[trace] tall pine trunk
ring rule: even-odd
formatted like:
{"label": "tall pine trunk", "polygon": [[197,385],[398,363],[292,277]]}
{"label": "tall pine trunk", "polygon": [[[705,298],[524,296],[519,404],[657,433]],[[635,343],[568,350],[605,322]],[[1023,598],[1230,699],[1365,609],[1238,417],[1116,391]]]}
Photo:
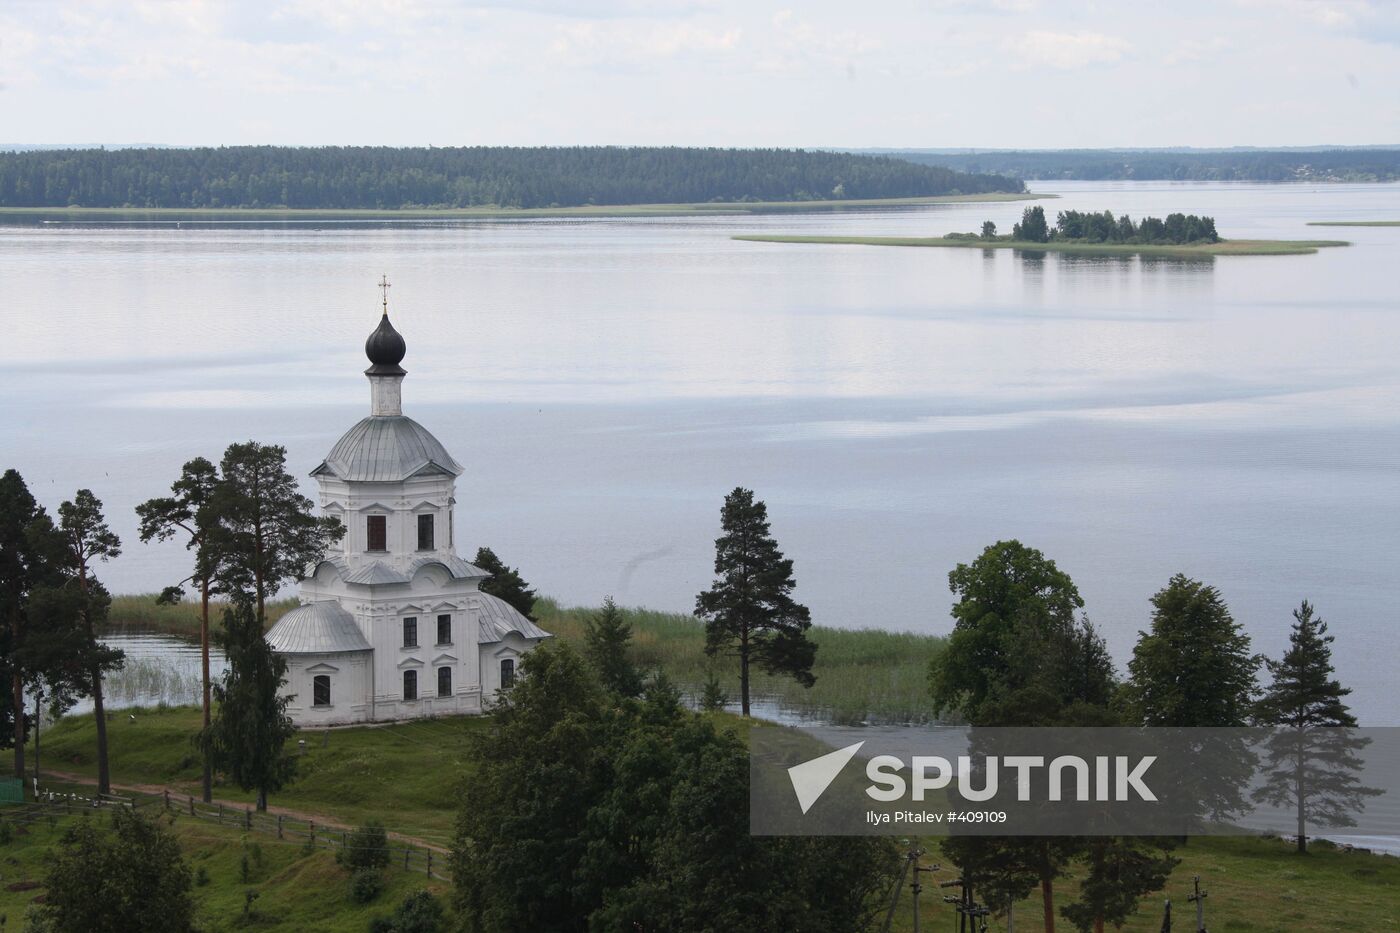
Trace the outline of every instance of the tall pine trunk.
{"label": "tall pine trunk", "polygon": [[[206,731],[211,727],[211,683],[210,678],[209,583],[208,578],[201,580],[201,647],[203,726]],[[212,803],[212,769],[209,755],[207,751],[202,754],[202,798],[205,803]]]}
{"label": "tall pine trunk", "polygon": [[1307,854],[1304,784],[1303,773],[1303,763],[1301,754],[1296,764],[1295,775],[1295,787],[1297,810],[1296,816],[1297,822],[1297,854]]}
{"label": "tall pine trunk", "polygon": [[[98,769],[98,793],[102,795],[110,794],[110,780],[106,720],[102,686],[102,673],[100,663],[94,663],[91,669],[95,724],[96,728],[96,749]],[[92,619],[88,595],[89,588],[86,573],[86,562],[85,557],[80,556],[78,565],[80,589],[83,599],[83,615],[88,637],[92,642],[96,642],[95,628]]]}
{"label": "tall pine trunk", "polygon": [[[15,713],[14,718],[15,739],[14,748],[14,772],[16,777],[23,779],[25,775],[24,716],[23,675],[16,664],[12,674],[12,702]],[[12,613],[10,629],[12,650],[20,644],[20,630],[19,613],[17,609]]]}
{"label": "tall pine trunk", "polygon": [[745,718],[750,716],[750,664],[748,631],[746,627],[741,634],[740,659],[741,668],[740,675],[741,697],[742,714]]}
{"label": "tall pine trunk", "polygon": [[42,693],[36,689],[34,726],[35,730],[35,748],[33,774],[36,788],[40,777],[40,734]]}
{"label": "tall pine trunk", "polygon": [[1041,888],[1043,904],[1043,912],[1045,933],[1054,933],[1055,927],[1054,897],[1053,890],[1053,880],[1048,877],[1041,877]]}

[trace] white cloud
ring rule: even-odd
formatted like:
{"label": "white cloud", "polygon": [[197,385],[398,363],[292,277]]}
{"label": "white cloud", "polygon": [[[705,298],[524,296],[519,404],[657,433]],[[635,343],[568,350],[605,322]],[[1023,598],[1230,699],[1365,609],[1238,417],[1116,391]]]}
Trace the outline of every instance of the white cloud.
{"label": "white cloud", "polygon": [[1040,65],[1063,69],[1075,69],[1097,64],[1105,64],[1119,61],[1131,52],[1132,46],[1126,39],[1093,32],[1068,33],[1049,31],[1033,31],[1008,39],[1004,44],[1005,50],[1019,58],[1019,65]]}

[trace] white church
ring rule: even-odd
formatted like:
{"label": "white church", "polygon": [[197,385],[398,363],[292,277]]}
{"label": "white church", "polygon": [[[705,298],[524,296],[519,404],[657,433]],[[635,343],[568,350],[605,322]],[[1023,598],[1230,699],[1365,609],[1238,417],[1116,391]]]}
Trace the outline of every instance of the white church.
{"label": "white church", "polygon": [[454,489],[462,468],[431,433],[401,412],[405,341],[388,320],[387,299],[382,319],[365,344],[371,395],[371,413],[346,432],[311,474],[317,480],[322,513],[339,518],[347,530],[340,544],[324,557],[300,586],[300,606],[286,614],[267,634],[268,643],[287,660],[288,713],[299,726],[333,725],[479,713],[490,706],[500,690],[513,683],[522,656],[549,635],[504,601],[478,589],[489,574],[459,557],[455,550]]}

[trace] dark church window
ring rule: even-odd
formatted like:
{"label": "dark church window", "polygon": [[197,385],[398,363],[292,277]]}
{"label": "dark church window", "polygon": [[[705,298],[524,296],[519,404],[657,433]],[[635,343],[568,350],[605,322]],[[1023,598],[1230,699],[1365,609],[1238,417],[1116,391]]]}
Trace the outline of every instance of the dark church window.
{"label": "dark church window", "polygon": [[452,643],[451,624],[451,614],[437,615],[437,645],[448,645]]}
{"label": "dark church window", "polygon": [[417,672],[414,670],[408,670],[403,672],[403,696],[404,700],[417,700],[418,696],[417,687]]}
{"label": "dark church window", "polygon": [[316,675],[313,679],[313,707],[331,706],[331,696],[330,677],[326,675]]}
{"label": "dark church window", "polygon": [[513,686],[515,682],[515,663],[514,659],[503,659],[500,663],[500,683],[502,688],[507,688]]}
{"label": "dark church window", "polygon": [[387,551],[387,517],[382,515],[371,515],[366,518],[367,540],[367,551]]}
{"label": "dark church window", "polygon": [[452,673],[450,667],[440,667],[437,672],[437,693],[439,697],[450,697],[452,692]]}
{"label": "dark church window", "polygon": [[416,617],[408,617],[403,620],[403,647],[412,648],[418,646],[417,631],[417,621]]}
{"label": "dark church window", "polygon": [[420,514],[417,518],[418,540],[418,550],[434,550],[434,516],[430,514]]}

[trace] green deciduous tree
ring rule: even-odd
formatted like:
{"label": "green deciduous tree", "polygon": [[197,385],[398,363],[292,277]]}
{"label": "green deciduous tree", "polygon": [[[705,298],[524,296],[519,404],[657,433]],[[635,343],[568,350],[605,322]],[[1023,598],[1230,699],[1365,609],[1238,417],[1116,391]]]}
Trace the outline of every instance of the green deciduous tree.
{"label": "green deciduous tree", "polygon": [[472,771],[465,776],[453,863],[457,915],[464,930],[485,933],[525,930],[625,933],[639,929],[676,931],[869,930],[900,860],[888,839],[815,839],[752,837],[748,830],[748,765],[746,747],[733,733],[719,733],[707,719],[682,709],[673,687],[653,682],[642,700],[609,699],[586,662],[565,644],[547,643],[525,657],[520,681],[493,712],[489,729],[473,740]]}
{"label": "green deciduous tree", "polygon": [[765,505],[749,489],[737,488],[725,498],[721,514],[722,536],[716,540],[715,580],[711,588],[697,596],[695,613],[706,621],[706,652],[711,656],[722,653],[739,660],[742,714],[750,715],[750,669],[753,664],[769,674],[787,675],[808,688],[816,681],[811,672],[817,648],[806,635],[811,626],[809,610],[791,597],[795,585],[792,560],[784,558],[771,534]]}
{"label": "green deciduous tree", "polygon": [[610,595],[605,598],[603,610],[585,621],[585,655],[605,689],[625,697],[634,697],[642,694],[643,678],[629,657],[632,629]]}
{"label": "green deciduous tree", "polygon": [[336,517],[315,517],[311,500],[299,493],[296,480],[285,469],[285,447],[249,442],[229,445],[220,465],[221,478],[214,486],[207,507],[214,519],[201,526],[210,555],[207,568],[222,593],[250,595],[259,625],[266,627],[265,602],[286,582],[302,578],[308,568],[344,535],[344,528]]}
{"label": "green deciduous tree", "polygon": [[1266,782],[1254,791],[1254,799],[1296,809],[1297,851],[1305,854],[1308,824],[1340,827],[1356,825],[1352,814],[1362,809],[1366,798],[1383,792],[1362,786],[1357,775],[1362,764],[1356,753],[1371,742],[1349,731],[1358,724],[1343,699],[1352,692],[1335,678],[1330,649],[1335,638],[1306,600],[1294,614],[1289,646],[1281,660],[1266,662],[1273,679],[1256,706],[1255,719],[1261,725],[1280,727],[1265,744]]}
{"label": "green deciduous tree", "polygon": [[1012,240],[1034,242],[1047,242],[1050,237],[1050,233],[1043,207],[1038,205],[1024,208],[1021,221],[1013,226]]}
{"label": "green deciduous tree", "polygon": [[289,783],[295,771],[296,759],[283,753],[285,744],[297,731],[286,711],[290,698],[279,694],[285,682],[286,660],[272,650],[264,637],[262,625],[249,597],[236,594],[232,604],[223,614],[223,646],[230,666],[214,689],[217,708],[210,726],[200,732],[199,745],[215,767],[229,775],[244,791],[257,791],[257,810],[266,811],[268,794]]}
{"label": "green deciduous tree", "polygon": [[[220,480],[217,469],[208,459],[196,458],[184,464],[180,477],[172,484],[171,496],[150,499],[135,508],[140,521],[139,531],[142,542],[163,541],[179,535],[184,537],[187,549],[194,551],[195,562],[193,572],[179,584],[169,587],[161,594],[160,601],[168,603],[177,601],[183,594],[183,584],[190,581],[198,587],[200,596],[200,630],[203,727],[207,729],[211,722],[210,637],[209,609],[213,580],[218,563],[218,549],[211,544],[211,532],[218,522],[212,507]],[[212,800],[212,768],[206,755],[202,769],[202,794],[205,802]]]}
{"label": "green deciduous tree", "polygon": [[88,489],[79,489],[73,499],[60,504],[58,528],[65,542],[70,570],[76,578],[80,600],[78,606],[86,636],[89,681],[88,686],[94,705],[99,794],[107,794],[111,792],[106,719],[103,698],[103,672],[122,665],[123,653],[115,650],[102,650],[98,643],[98,635],[105,625],[111,597],[93,574],[93,565],[120,555],[120,539],[107,526],[100,501]]}
{"label": "green deciduous tree", "polygon": [[66,830],[53,855],[47,875],[45,902],[40,912],[44,923],[55,933],[127,933],[138,930],[148,933],[186,933],[193,930],[194,903],[191,897],[192,875],[181,854],[177,840],[155,820],[148,819],[129,809],[121,808],[111,811],[111,832],[103,831],[96,816],[78,820]]}
{"label": "green deciduous tree", "polygon": [[506,565],[490,548],[480,547],[476,554],[473,564],[492,575],[480,584],[480,590],[503,600],[532,621],[539,621],[533,614],[533,609],[536,599],[536,592],[526,582],[517,570]]}

